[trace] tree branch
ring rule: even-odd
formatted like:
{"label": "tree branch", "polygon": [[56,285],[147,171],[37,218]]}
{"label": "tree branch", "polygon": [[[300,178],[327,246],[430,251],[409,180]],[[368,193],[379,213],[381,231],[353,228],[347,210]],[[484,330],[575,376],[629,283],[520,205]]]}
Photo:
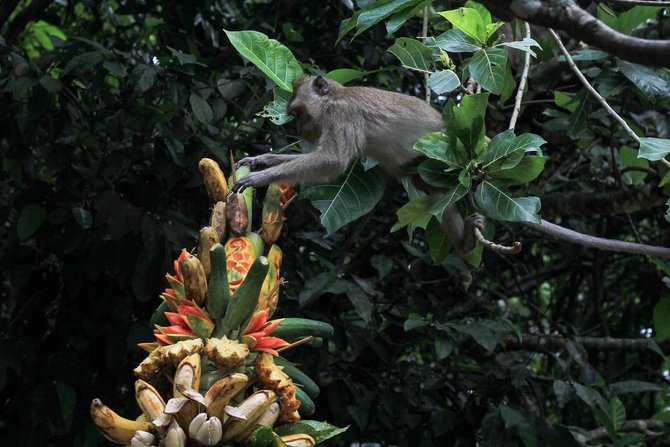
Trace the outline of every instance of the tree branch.
{"label": "tree branch", "polygon": [[571,215],[578,216],[614,215],[623,214],[628,214],[664,205],[667,199],[663,197],[655,190],[644,188],[632,188],[624,191],[591,193],[585,192],[559,192],[546,194],[541,196],[542,210],[542,216],[548,219]]}
{"label": "tree branch", "polygon": [[491,11],[505,19],[516,17],[537,25],[562,30],[574,38],[601,49],[620,58],[649,66],[670,67],[670,40],[649,40],[630,36],[617,32],[600,21],[578,6],[574,0],[481,0]]}
{"label": "tree branch", "polygon": [[[641,433],[649,437],[657,437],[663,435],[663,432],[667,430],[664,422],[657,420],[650,419],[648,420],[632,420],[624,421],[617,431],[620,432],[636,432]],[[587,445],[587,443],[594,440],[608,437],[609,434],[604,426],[596,429],[589,431],[584,434],[576,431],[571,431],[576,441],[582,445]]]}
{"label": "tree branch", "polygon": [[[512,116],[510,119],[509,129],[515,130],[516,122],[520,112],[522,99],[523,98],[524,90],[528,75],[530,64],[530,60],[531,56],[529,52],[525,52],[525,57],[524,64],[520,80],[516,97]],[[523,21],[527,38],[531,38],[531,30],[528,22]]]}
{"label": "tree branch", "polygon": [[[613,351],[640,352],[648,350],[656,341],[653,339],[639,338],[641,339],[629,338],[591,337],[582,337],[580,336],[568,338],[557,335],[531,334],[524,334],[520,337],[515,334],[508,334],[501,337],[505,344],[505,347],[509,350],[563,350],[568,342],[573,341],[582,346],[587,350],[602,351]],[[670,343],[667,342],[658,344],[666,348],[670,346]]]}

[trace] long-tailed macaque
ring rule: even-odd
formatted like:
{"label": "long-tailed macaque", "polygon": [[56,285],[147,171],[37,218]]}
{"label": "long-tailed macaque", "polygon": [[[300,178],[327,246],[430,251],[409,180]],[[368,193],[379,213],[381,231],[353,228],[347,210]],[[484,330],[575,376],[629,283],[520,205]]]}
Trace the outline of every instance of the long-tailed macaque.
{"label": "long-tailed macaque", "polygon": [[[324,182],[343,174],[354,160],[362,156],[372,157],[394,176],[402,175],[401,166],[419,155],[412,145],[419,139],[429,133],[443,130],[444,126],[441,115],[427,103],[415,97],[368,87],[347,87],[321,76],[302,76],[293,82],[293,93],[286,112],[295,117],[299,134],[312,145],[312,151],[306,154],[268,154],[240,159],[237,166],[248,165],[257,170],[239,179],[233,189],[239,191],[247,187],[260,187],[279,181],[294,183]],[[448,237],[461,254],[474,249],[474,239],[464,232],[464,222],[456,207],[451,205],[444,211],[443,224]]]}

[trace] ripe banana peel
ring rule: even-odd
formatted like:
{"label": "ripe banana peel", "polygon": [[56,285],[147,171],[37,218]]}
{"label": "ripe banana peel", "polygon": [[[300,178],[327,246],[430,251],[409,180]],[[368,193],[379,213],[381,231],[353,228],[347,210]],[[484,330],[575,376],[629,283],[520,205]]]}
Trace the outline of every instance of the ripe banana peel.
{"label": "ripe banana peel", "polygon": [[222,171],[218,164],[213,160],[204,157],[199,163],[199,168],[207,191],[213,203],[216,203],[220,201],[225,201],[229,191],[228,184]]}
{"label": "ripe banana peel", "polygon": [[153,429],[153,425],[149,422],[145,421],[137,421],[121,417],[110,408],[105,405],[98,399],[94,399],[91,403],[90,410],[91,417],[98,430],[105,438],[114,443],[127,445],[131,443],[136,431],[148,431]]}
{"label": "ripe banana peel", "polygon": [[233,373],[225,376],[213,384],[206,393],[204,398],[208,416],[215,416],[224,421],[224,410],[229,401],[243,389],[245,388],[248,382],[247,375],[240,373]]}
{"label": "ripe banana peel", "polygon": [[152,421],[164,417],[165,403],[158,391],[153,386],[142,380],[138,379],[135,384],[135,395],[138,405],[149,421]]}
{"label": "ripe banana peel", "polygon": [[[233,441],[240,441],[244,439],[243,435],[248,431],[249,427],[253,427],[253,425],[260,416],[269,408],[272,403],[276,401],[276,397],[275,393],[269,390],[259,390],[247,398],[236,407],[238,411],[228,421],[224,427],[224,431],[222,440],[225,442]],[[241,414],[245,419],[236,417]]]}

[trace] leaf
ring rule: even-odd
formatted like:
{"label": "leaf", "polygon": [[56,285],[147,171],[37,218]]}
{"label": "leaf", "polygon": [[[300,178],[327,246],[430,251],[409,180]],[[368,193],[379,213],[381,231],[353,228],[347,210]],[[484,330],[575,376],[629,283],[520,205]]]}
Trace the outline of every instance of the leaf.
{"label": "leaf", "polygon": [[347,282],[346,295],[353,306],[366,324],[370,325],[374,308],[369,296],[358,286],[352,282]]}
{"label": "leaf", "polygon": [[487,34],[485,24],[480,14],[475,9],[462,7],[455,10],[440,12],[438,14],[447,19],[453,26],[480,43],[485,43]]}
{"label": "leaf", "polygon": [[633,84],[645,93],[649,95],[661,95],[665,96],[670,95],[670,83],[658,75],[655,69],[645,66],[636,64],[623,60],[617,59],[616,62],[619,69]]}
{"label": "leaf", "polygon": [[386,31],[388,35],[395,33],[406,21],[423,10],[423,8],[430,4],[430,0],[425,0],[415,6],[408,7],[401,11],[397,12],[387,21],[386,26]]}
{"label": "leaf", "polygon": [[661,341],[670,338],[670,298],[666,297],[662,297],[654,307],[653,318],[656,340]]}
{"label": "leaf", "polygon": [[652,161],[657,161],[662,159],[670,153],[670,139],[652,138],[640,138],[640,146],[638,154],[638,158],[643,158]]}
{"label": "leaf", "polygon": [[275,427],[274,432],[281,436],[304,433],[309,435],[314,439],[317,444],[321,443],[344,432],[350,427],[348,426],[341,428],[335,426],[327,423],[311,420],[299,420],[301,421],[282,425]]}
{"label": "leaf", "polygon": [[613,395],[617,395],[629,393],[656,392],[662,390],[661,386],[655,383],[637,380],[628,380],[624,381],[613,383],[609,385],[609,390]]}
{"label": "leaf", "polygon": [[209,124],[214,118],[213,112],[211,108],[205,99],[197,92],[190,93],[189,101],[195,117],[198,121],[205,125]]}
{"label": "leaf", "polygon": [[451,246],[450,242],[444,229],[438,220],[433,217],[429,222],[426,228],[426,239],[429,245],[429,251],[431,258],[436,265],[440,265],[446,261],[449,250]]}
{"label": "leaf", "polygon": [[262,33],[254,31],[232,31],[224,30],[233,45],[239,53],[257,67],[283,90],[292,91],[292,81],[302,74],[302,68],[289,49],[275,40],[269,38]]}
{"label": "leaf", "polygon": [[570,401],[574,395],[574,391],[572,387],[565,382],[561,380],[555,380],[553,383],[553,390],[558,402],[561,407]]}
{"label": "leaf", "polygon": [[448,326],[459,332],[470,336],[479,344],[489,352],[493,352],[498,342],[498,341],[493,332],[489,328],[482,324],[477,323],[465,324],[461,324],[449,323]]}
{"label": "leaf", "polygon": [[430,159],[424,161],[418,166],[417,171],[423,181],[437,188],[449,188],[455,186],[457,179],[454,173],[449,173],[445,171],[448,166],[439,161]]}
{"label": "leaf", "polygon": [[342,84],[345,84],[353,80],[359,79],[367,75],[369,73],[358,70],[345,68],[341,69],[336,69],[331,71],[326,74],[326,77]]}
{"label": "leaf", "polygon": [[393,267],[393,261],[389,258],[380,254],[376,254],[371,257],[370,261],[372,266],[377,270],[379,278],[382,279],[390,273]]}
{"label": "leaf", "polygon": [[428,73],[432,73],[432,51],[428,47],[418,40],[409,38],[402,37],[396,39],[394,44],[387,50],[398,58],[404,67],[410,69]]}
{"label": "leaf", "polygon": [[573,112],[569,117],[568,122],[568,127],[567,132],[569,137],[576,138],[581,132],[587,128],[589,118],[592,108],[592,102],[590,96],[584,88],[572,100],[576,106]]}
{"label": "leaf", "polygon": [[669,183],[670,183],[670,171],[663,176],[663,177],[659,183],[658,187],[662,187]]}
{"label": "leaf", "polygon": [[416,0],[390,0],[392,1],[380,2],[374,2],[364,8],[359,14],[356,21],[356,26],[357,30],[354,36],[354,38],[372,26],[394,13],[412,4],[416,3]]}
{"label": "leaf", "polygon": [[604,410],[609,410],[607,403],[596,389],[582,385],[578,383],[572,383],[578,397],[591,408],[599,407]]}
{"label": "leaf", "polygon": [[155,67],[150,65],[142,65],[137,67],[141,72],[139,79],[136,85],[136,90],[141,93],[148,91],[154,84],[156,79],[157,71]]}
{"label": "leaf", "polygon": [[354,164],[346,174],[329,184],[316,185],[305,188],[301,191],[303,196],[311,201],[313,205],[321,211],[321,223],[326,229],[328,235],[332,234],[340,228],[349,223],[370,212],[381,198],[385,187],[385,179],[382,169],[378,167],[363,172],[359,164]]}
{"label": "leaf", "polygon": [[449,148],[445,136],[442,132],[434,132],[423,137],[416,142],[413,147],[414,149],[432,159],[447,163],[451,160],[448,156]]}
{"label": "leaf", "polygon": [[502,95],[506,90],[506,74],[509,69],[507,51],[502,48],[486,48],[475,53],[468,65],[472,78],[486,90],[496,94]]}
{"label": "leaf", "polygon": [[19,240],[25,240],[32,236],[43,224],[47,215],[46,211],[40,205],[27,205],[19,212],[16,223],[16,229]]}
{"label": "leaf", "polygon": [[278,125],[282,125],[291,121],[292,117],[287,112],[287,108],[290,97],[290,93],[278,87],[273,89],[274,100],[264,106],[263,110],[257,113],[259,116],[269,118],[272,123]]}
{"label": "leaf", "polygon": [[439,95],[453,91],[461,85],[461,83],[457,75],[451,70],[441,70],[435,72],[430,75],[428,83],[429,88]]}
{"label": "leaf", "polygon": [[542,156],[526,155],[520,161],[518,165],[513,168],[501,170],[495,172],[491,172],[491,174],[496,181],[501,181],[508,186],[528,183],[538,177],[541,172],[543,171],[546,159]]}
{"label": "leaf", "polygon": [[[605,59],[611,56],[609,53],[599,50],[592,48],[582,48],[570,56],[575,61],[592,61]],[[558,60],[565,60],[565,56],[560,56]]]}
{"label": "leaf", "polygon": [[482,213],[493,219],[517,222],[529,221],[539,223],[541,218],[537,215],[540,209],[540,199],[536,197],[531,197],[513,198],[499,186],[491,182],[484,180],[478,187],[475,192],[475,200]]}
{"label": "leaf", "polygon": [[93,219],[91,213],[87,210],[83,208],[79,207],[74,207],[76,208],[71,208],[71,212],[75,220],[79,226],[83,229],[90,229],[93,223]]}
{"label": "leaf", "polygon": [[430,196],[421,196],[421,197],[411,200],[399,209],[397,210],[396,214],[398,218],[398,224],[394,225],[393,232],[410,224],[425,229],[432,216],[430,209],[432,205],[432,200]]}
{"label": "leaf", "polygon": [[598,9],[598,18],[606,24],[623,34],[629,34],[634,29],[640,25],[644,24],[647,20],[652,19],[658,14],[658,9],[653,7],[641,6],[636,6],[618,14],[617,18],[608,14],[599,8]]}
{"label": "leaf", "polygon": [[508,47],[520,50],[529,53],[532,57],[537,57],[536,53],[530,47],[538,47],[541,51],[542,47],[533,39],[528,37],[524,37],[521,41],[504,42],[499,45],[503,46]]}
{"label": "leaf", "polygon": [[[649,164],[648,160],[638,157],[638,151],[629,147],[622,147],[619,151],[619,161],[623,167],[631,167],[648,168]],[[643,185],[648,174],[647,172],[631,170],[623,175],[628,178],[633,184]]]}
{"label": "leaf", "polygon": [[610,400],[610,406],[609,411],[611,419],[613,425],[615,430],[618,430],[623,424],[626,418],[626,411],[624,406],[620,399],[615,397]]}
{"label": "leaf", "polygon": [[435,216],[441,219],[443,213],[447,206],[455,203],[463,197],[469,192],[470,188],[464,186],[458,181],[454,186],[447,191],[432,207],[430,211]]}
{"label": "leaf", "polygon": [[468,156],[461,153],[459,153],[456,138],[460,140],[474,159],[474,154],[479,153],[485,146],[485,134],[484,119],[488,103],[489,93],[481,93],[463,97],[458,107],[452,100],[448,101],[443,111],[443,119],[445,123],[449,123],[446,129],[447,141],[449,145],[449,150],[447,156],[447,163],[454,165],[454,161],[463,159],[463,163],[457,165],[464,167],[469,161]]}
{"label": "leaf", "polygon": [[481,49],[480,45],[473,39],[458,29],[452,29],[443,33],[436,38],[435,39],[435,45],[448,52],[453,52],[457,53],[466,52],[475,52]]}
{"label": "leaf", "polygon": [[437,361],[441,361],[447,358],[454,350],[454,346],[455,344],[453,339],[445,334],[438,333],[435,337],[435,352]]}
{"label": "leaf", "polygon": [[203,66],[207,65],[197,61],[197,57],[195,55],[181,52],[181,51],[173,48],[169,46],[167,46],[173,56],[176,58],[180,65],[184,65],[193,64]]}
{"label": "leaf", "polygon": [[531,151],[539,151],[541,145],[546,144],[546,141],[538,135],[527,133],[515,137],[513,129],[509,129],[497,135],[492,139],[483,155],[482,162],[482,168],[485,169],[495,164],[492,168],[490,172],[513,168],[518,164],[525,153]]}
{"label": "leaf", "polygon": [[404,323],[403,328],[405,332],[418,328],[427,326],[429,323],[425,318],[416,313],[410,313]]}

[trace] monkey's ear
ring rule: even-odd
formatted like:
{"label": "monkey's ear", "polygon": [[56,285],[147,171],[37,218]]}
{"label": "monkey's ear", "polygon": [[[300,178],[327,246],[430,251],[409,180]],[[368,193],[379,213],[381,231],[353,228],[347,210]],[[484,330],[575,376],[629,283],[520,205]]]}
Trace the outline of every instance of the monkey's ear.
{"label": "monkey's ear", "polygon": [[312,86],[315,92],[321,96],[329,95],[330,87],[327,80],[323,76],[319,75],[312,81]]}

